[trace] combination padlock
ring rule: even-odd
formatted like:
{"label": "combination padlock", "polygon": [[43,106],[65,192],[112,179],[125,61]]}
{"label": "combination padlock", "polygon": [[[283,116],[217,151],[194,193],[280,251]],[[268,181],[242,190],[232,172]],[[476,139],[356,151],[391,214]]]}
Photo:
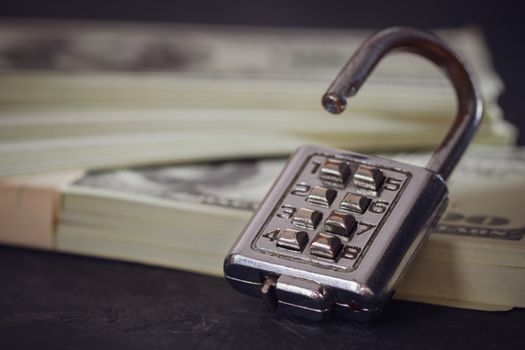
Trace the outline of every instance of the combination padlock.
{"label": "combination padlock", "polygon": [[409,28],[390,28],[377,33],[365,41],[343,68],[323,97],[322,104],[330,113],[342,113],[346,104],[346,98],[355,95],[371,72],[384,55],[394,50],[412,52],[425,57],[442,68],[454,86],[458,102],[456,118],[451,129],[432,157],[426,169],[379,157],[314,146],[303,146],[296,151],[225,259],[224,266],[225,277],[233,287],[244,293],[265,299],[273,308],[311,319],[320,319],[333,316],[353,320],[368,320],[380,312],[434,224],[438,221],[447,204],[448,191],[445,183],[476,131],[482,116],[482,98],[470,72],[456,53],[434,34]]}

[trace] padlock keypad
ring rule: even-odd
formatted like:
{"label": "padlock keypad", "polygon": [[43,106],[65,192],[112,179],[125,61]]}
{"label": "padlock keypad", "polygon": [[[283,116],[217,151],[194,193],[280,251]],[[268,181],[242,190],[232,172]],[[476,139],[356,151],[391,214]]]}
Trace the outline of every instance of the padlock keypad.
{"label": "padlock keypad", "polygon": [[[251,247],[260,252],[336,270],[350,271],[356,268],[366,253],[368,248],[387,220],[392,209],[398,201],[410,179],[410,173],[394,169],[362,163],[359,159],[354,159],[314,154],[305,161],[259,232]],[[380,164],[379,157],[376,164]]]}

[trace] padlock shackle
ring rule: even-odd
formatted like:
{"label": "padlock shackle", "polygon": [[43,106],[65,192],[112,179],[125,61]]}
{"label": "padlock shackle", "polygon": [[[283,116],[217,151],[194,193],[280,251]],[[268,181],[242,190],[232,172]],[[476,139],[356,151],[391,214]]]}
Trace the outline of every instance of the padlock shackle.
{"label": "padlock shackle", "polygon": [[331,113],[338,114],[344,110],[347,103],[346,97],[354,96],[380,60],[387,54],[393,51],[411,52],[425,57],[440,67],[450,80],[455,89],[458,103],[456,117],[450,129],[442,142],[434,153],[426,168],[439,174],[446,180],[449,176],[467,147],[476,131],[482,118],[483,104],[481,94],[467,65],[445,42],[435,35],[426,31],[402,27],[393,27],[378,32],[366,40],[358,49],[345,65],[330,86],[322,99],[322,103],[325,109]]}

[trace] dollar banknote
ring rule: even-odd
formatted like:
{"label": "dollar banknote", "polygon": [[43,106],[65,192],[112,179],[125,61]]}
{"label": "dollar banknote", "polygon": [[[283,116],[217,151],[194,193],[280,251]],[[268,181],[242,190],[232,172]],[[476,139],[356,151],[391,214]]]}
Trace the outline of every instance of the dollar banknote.
{"label": "dollar banknote", "polygon": [[[317,106],[317,98],[310,102],[310,96],[320,94],[351,55],[371,32],[354,30],[337,30],[198,26],[194,25],[124,24],[90,22],[5,20],[0,25],[0,84],[3,88],[0,110],[31,110],[34,106],[26,102],[40,103],[39,110],[55,106],[87,107],[117,106],[141,97],[141,103],[146,106],[159,108],[176,105],[220,108],[225,105],[212,95],[202,96],[213,92],[230,106],[246,107],[249,99],[251,106],[277,108],[284,107]],[[354,107],[384,111],[381,101],[386,101],[392,114],[402,105],[406,114],[418,111],[454,111],[453,93],[440,71],[416,55],[399,54],[390,57],[380,64],[366,86],[361,101],[356,101]],[[489,51],[480,32],[473,28],[438,30],[439,34],[461,53],[477,73],[488,106],[493,106],[504,85],[491,64]]]}
{"label": "dollar banknote", "polygon": [[[7,72],[37,71],[74,72],[157,72],[231,78],[237,76],[252,79],[310,80],[330,79],[334,73],[334,67],[340,67],[348,60],[349,56],[371,32],[362,30],[340,30],[293,28],[275,28],[228,26],[203,26],[183,24],[136,24],[80,21],[18,20],[4,20],[0,25],[0,71]],[[407,82],[413,79],[416,84],[435,84],[446,85],[439,72],[420,59],[406,55],[395,57],[378,68],[377,76],[371,78],[373,84],[392,79]],[[440,35],[463,54],[483,79],[498,79],[491,66],[489,53],[477,28],[437,30]]]}
{"label": "dollar banknote", "polygon": [[[64,192],[62,213],[57,236],[58,249],[69,252],[122,259],[183,269],[222,276],[222,259],[284,165],[284,160],[268,159],[181,166],[165,166],[92,172],[80,178]],[[397,296],[405,299],[489,310],[525,306],[525,239],[525,216],[521,213],[525,196],[525,150],[509,148],[477,148],[469,152],[450,179],[450,205],[398,290]],[[394,159],[424,165],[430,154],[397,154]]]}
{"label": "dollar banknote", "polygon": [[[286,160],[280,159],[246,160],[187,165],[142,167],[108,171],[93,171],[73,183],[74,187],[100,189],[147,196],[155,198],[218,206],[239,210],[254,211],[284,166]],[[519,187],[525,183],[522,177],[525,172],[525,151],[517,151],[505,148],[506,152],[493,152],[491,147],[478,147],[462,160],[454,175],[449,181],[452,193],[449,208],[434,232],[444,234],[521,241],[525,233],[525,216],[520,205],[511,205],[508,200],[524,189]],[[429,160],[429,153],[417,154],[395,154],[392,158],[414,164],[424,166],[425,160]],[[485,187],[492,182],[502,184],[498,187]],[[468,200],[464,200],[466,193]]]}
{"label": "dollar banknote", "polygon": [[[0,25],[0,179],[24,174],[82,168],[87,169],[247,157],[286,155],[303,143],[316,143],[356,150],[397,150],[428,149],[437,145],[451,124],[456,106],[453,90],[440,71],[422,59],[410,54],[393,54],[381,62],[357,98],[353,99],[346,118],[333,118],[321,109],[320,96],[369,31],[232,27],[56,21],[5,20]],[[441,36],[460,51],[476,72],[485,100],[485,117],[477,137],[478,143],[512,143],[516,131],[504,121],[497,100],[504,86],[491,64],[489,51],[480,32],[473,27],[437,31]]]}

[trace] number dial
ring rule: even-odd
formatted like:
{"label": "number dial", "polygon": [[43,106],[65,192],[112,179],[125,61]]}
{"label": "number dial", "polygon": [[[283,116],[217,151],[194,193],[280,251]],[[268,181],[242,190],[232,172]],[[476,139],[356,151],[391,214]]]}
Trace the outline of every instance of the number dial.
{"label": "number dial", "polygon": [[[253,241],[252,248],[259,252],[339,271],[351,271],[357,268],[360,262],[387,219],[393,207],[410,180],[410,174],[398,170],[367,164],[358,159],[314,154],[306,159],[284,193],[267,220]],[[311,214],[313,210],[322,220],[314,225],[304,225],[300,228],[306,233],[309,244],[300,250],[278,245],[269,233],[293,228],[297,229],[297,218],[299,213]],[[351,234],[341,235],[336,232],[328,233],[325,229],[325,221],[329,219],[334,211],[350,214],[355,222]],[[342,248],[337,250],[337,254],[319,254],[318,247],[311,248],[320,234],[332,235],[341,242]],[[362,174],[369,174],[370,180],[377,184],[377,188],[366,183],[367,178]],[[359,181],[353,181],[356,173]],[[330,171],[324,170],[325,164]]]}

